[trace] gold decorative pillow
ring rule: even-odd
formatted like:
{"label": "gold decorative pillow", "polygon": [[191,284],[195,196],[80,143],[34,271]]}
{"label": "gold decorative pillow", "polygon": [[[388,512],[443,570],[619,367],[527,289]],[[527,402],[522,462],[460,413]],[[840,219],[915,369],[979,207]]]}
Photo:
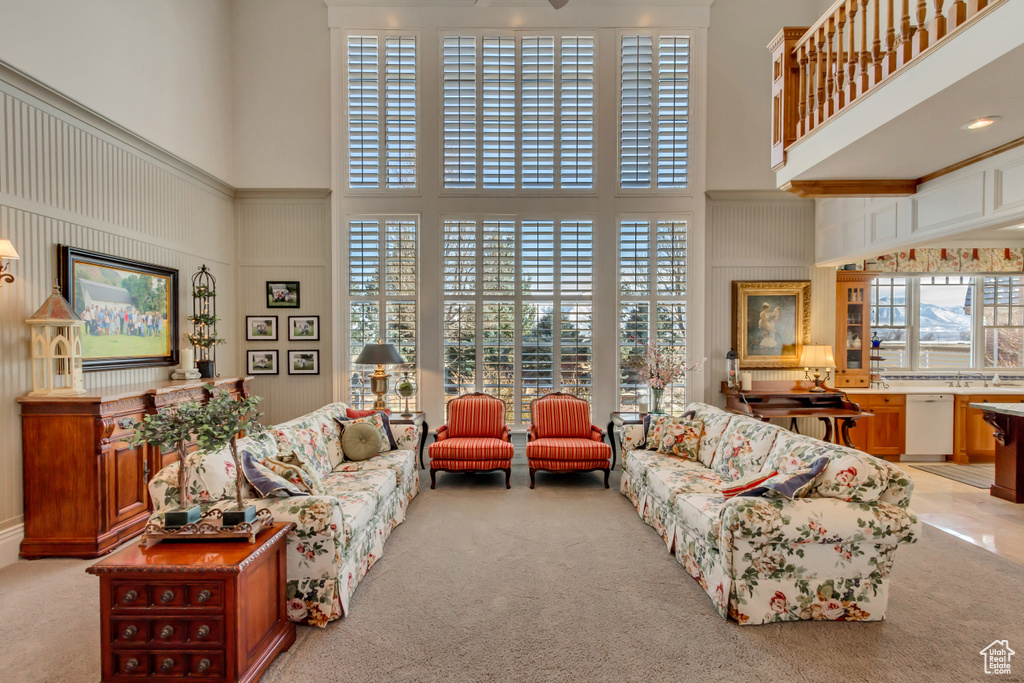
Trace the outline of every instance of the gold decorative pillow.
{"label": "gold decorative pillow", "polygon": [[660,441],[657,445],[657,451],[664,454],[671,455],[697,461],[701,438],[703,434],[704,425],[703,421],[678,418],[670,418],[662,424]]}

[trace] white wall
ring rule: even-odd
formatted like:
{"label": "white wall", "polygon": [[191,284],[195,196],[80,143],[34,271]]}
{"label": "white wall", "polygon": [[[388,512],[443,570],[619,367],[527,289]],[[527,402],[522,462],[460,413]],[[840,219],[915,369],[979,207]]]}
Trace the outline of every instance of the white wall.
{"label": "white wall", "polygon": [[54,89],[109,118],[129,130],[227,182],[232,181],[231,134],[231,89],[230,8],[228,0],[0,0],[0,58]]}
{"label": "white wall", "polygon": [[330,39],[327,21],[327,8],[322,0],[231,0],[234,77],[232,87],[234,138],[234,186],[247,188],[330,188]]}
{"label": "white wall", "polygon": [[764,190],[777,188],[770,161],[771,59],[766,45],[785,26],[811,26],[826,9],[819,0],[779,0],[763,1],[741,0],[715,0],[711,8],[708,51],[708,149],[707,186],[709,190]]}

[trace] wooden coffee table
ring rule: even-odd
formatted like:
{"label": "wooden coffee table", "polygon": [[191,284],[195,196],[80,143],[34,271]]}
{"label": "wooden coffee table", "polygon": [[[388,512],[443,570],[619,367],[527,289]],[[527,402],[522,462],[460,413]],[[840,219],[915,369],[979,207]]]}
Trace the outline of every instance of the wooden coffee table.
{"label": "wooden coffee table", "polygon": [[91,566],[87,571],[100,577],[102,676],[103,683],[191,678],[220,683],[257,681],[278,653],[288,649],[296,639],[295,624],[287,620],[285,587],[286,579],[285,539],[293,524],[276,524],[260,533],[252,546],[244,541],[165,541],[149,549],[133,544]]}

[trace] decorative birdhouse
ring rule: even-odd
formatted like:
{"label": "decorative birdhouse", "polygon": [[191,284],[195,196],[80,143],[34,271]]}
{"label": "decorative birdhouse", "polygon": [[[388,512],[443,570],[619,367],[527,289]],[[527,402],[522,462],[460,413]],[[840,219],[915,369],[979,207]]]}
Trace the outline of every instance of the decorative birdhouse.
{"label": "decorative birdhouse", "polygon": [[84,322],[59,292],[59,288],[55,285],[52,294],[33,316],[26,320],[31,332],[31,351],[33,367],[33,390],[30,395],[41,396],[76,395],[85,393],[83,373],[83,356],[82,337]]}

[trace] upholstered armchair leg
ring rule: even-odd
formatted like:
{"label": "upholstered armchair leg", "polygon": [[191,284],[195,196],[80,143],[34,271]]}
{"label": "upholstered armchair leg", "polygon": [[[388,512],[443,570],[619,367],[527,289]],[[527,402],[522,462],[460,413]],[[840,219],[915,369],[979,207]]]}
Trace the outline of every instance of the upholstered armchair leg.
{"label": "upholstered armchair leg", "polygon": [[510,489],[511,487],[510,481],[511,475],[511,468],[509,467],[510,468],[505,468],[504,470],[506,477],[506,489]]}
{"label": "upholstered armchair leg", "polygon": [[536,471],[534,468],[530,468],[530,489],[534,489],[535,487],[535,475]]}
{"label": "upholstered armchair leg", "polygon": [[604,486],[606,489],[610,488],[609,483],[610,470],[609,468],[605,468],[603,469],[604,473]]}
{"label": "upholstered armchair leg", "polygon": [[436,472],[438,471],[431,467],[430,471],[431,483],[430,489],[436,489]]}

